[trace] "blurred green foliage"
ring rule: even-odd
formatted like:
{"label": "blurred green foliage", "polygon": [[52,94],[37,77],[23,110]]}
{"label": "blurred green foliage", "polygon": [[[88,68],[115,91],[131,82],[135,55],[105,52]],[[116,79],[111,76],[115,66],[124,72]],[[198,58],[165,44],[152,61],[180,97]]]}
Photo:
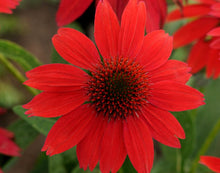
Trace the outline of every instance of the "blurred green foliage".
{"label": "blurred green foliage", "polygon": [[12,37],[18,37],[23,31],[23,27],[24,26],[20,25],[20,21],[18,17],[10,15],[2,14],[0,14],[0,37],[5,37],[3,36]]}
{"label": "blurred green foliage", "polygon": [[44,134],[46,136],[50,130],[51,128],[54,124],[56,122],[55,119],[50,118],[34,117],[28,117],[28,116],[24,114],[26,110],[27,109],[22,108],[22,106],[17,106],[13,108],[13,111],[24,120],[28,123],[35,129],[40,133]]}
{"label": "blurred green foliage", "polygon": [[10,83],[8,83],[1,81],[0,84],[0,106],[6,108],[10,108],[18,104],[19,104],[24,101],[24,97],[23,97],[22,93],[20,93],[18,89]]}

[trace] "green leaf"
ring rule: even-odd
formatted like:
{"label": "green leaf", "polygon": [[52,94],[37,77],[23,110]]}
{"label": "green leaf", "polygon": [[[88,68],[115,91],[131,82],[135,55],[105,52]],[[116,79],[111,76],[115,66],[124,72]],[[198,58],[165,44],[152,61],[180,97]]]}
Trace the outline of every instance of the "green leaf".
{"label": "green leaf", "polygon": [[170,166],[173,170],[175,172],[184,172],[185,167],[187,167],[186,163],[189,158],[190,157],[195,146],[194,144],[195,138],[195,127],[190,113],[186,111],[182,112],[174,112],[172,113],[177,119],[183,128],[185,132],[186,138],[182,140],[180,138],[181,147],[180,149],[174,148],[169,147],[161,144],[161,147],[163,155],[165,160],[173,164]]}
{"label": "green leaf", "polygon": [[173,51],[170,58],[171,59],[182,61],[186,61],[186,57],[188,57],[189,52],[189,48],[187,47],[183,47],[179,48]]}
{"label": "green leaf", "polygon": [[20,46],[10,41],[6,40],[0,39],[0,53],[1,53],[6,57],[16,62],[26,71],[30,70],[42,64],[32,55],[23,48]]}
{"label": "green leaf", "polygon": [[27,123],[23,120],[19,120],[17,121],[8,127],[8,129],[14,133],[14,136],[16,144],[18,144],[21,149],[24,149],[29,146],[32,141],[38,136],[38,132],[34,129]]}
{"label": "green leaf", "polygon": [[[199,148],[200,149],[208,135],[214,126],[217,121],[219,120],[220,116],[220,111],[219,106],[220,106],[219,102],[220,98],[220,94],[219,90],[220,86],[220,79],[216,79],[218,80],[210,80],[210,83],[204,88],[205,94],[204,92],[206,105],[203,106],[198,109],[198,112],[196,116],[196,146],[194,154],[198,152]],[[220,152],[219,148],[220,144],[220,133],[219,133],[209,148],[209,149],[206,154],[215,156],[220,157]]]}
{"label": "green leaf", "polygon": [[162,152],[164,160],[171,162],[173,165],[176,165],[177,157],[177,150],[181,150],[179,149],[170,147],[160,143],[160,145]]}
{"label": "green leaf", "polygon": [[186,138],[181,140],[180,138],[181,146],[181,155],[183,160],[187,159],[191,154],[195,146],[195,125],[192,119],[192,117],[190,113],[186,111],[182,112],[177,112],[173,113],[176,117],[183,128],[185,132]]}
{"label": "green leaf", "polygon": [[65,169],[66,167],[68,173],[71,172],[72,169],[78,165],[79,165],[77,158],[76,151],[76,147],[74,147],[66,151],[61,154],[63,158],[65,166]]}
{"label": "green leaf", "polygon": [[132,173],[137,173],[137,172],[130,161],[128,157],[126,157],[125,161],[122,167],[119,172],[120,173],[129,173],[127,172]]}
{"label": "green leaf", "polygon": [[66,26],[67,27],[72,28],[79,31],[84,34],[85,34],[84,30],[83,29],[79,23],[78,22],[74,22]]}
{"label": "green leaf", "polygon": [[76,155],[76,149],[74,146],[73,148],[62,153],[58,155],[55,155],[51,157],[49,157],[49,173],[68,173],[72,171],[77,165],[78,167],[78,163]]}
{"label": "green leaf", "polygon": [[199,164],[197,169],[197,173],[211,173],[210,169],[204,165],[200,164]]}
{"label": "green leaf", "polygon": [[[90,169],[85,170],[85,171],[78,166],[74,169],[73,170],[71,173],[101,173],[101,171],[97,168],[96,168],[92,171],[88,170]],[[129,171],[129,173],[130,173],[130,172]]]}
{"label": "green leaf", "polygon": [[181,145],[180,154],[179,152],[180,161],[179,166],[181,170],[181,172],[186,172],[183,170],[186,170],[188,166],[187,163],[188,163],[187,161],[189,160],[195,146],[195,124],[192,119],[190,112],[186,111],[182,112],[177,112],[173,113],[176,117],[183,128],[185,132],[186,138],[181,140],[180,138]]}
{"label": "green leaf", "polygon": [[168,160],[161,159],[159,160],[158,160],[155,162],[151,171],[151,173],[171,173],[174,172],[172,173],[176,172],[172,170],[172,162],[166,161]]}
{"label": "green leaf", "polygon": [[31,172],[32,173],[48,173],[48,157],[44,154],[46,153],[40,153],[40,156],[37,161],[36,164]]}
{"label": "green leaf", "polygon": [[52,63],[56,63],[69,64],[68,62],[61,57],[55,49],[53,49],[52,54]]}
{"label": "green leaf", "polygon": [[17,106],[13,108],[13,111],[18,115],[24,120],[28,123],[35,129],[39,132],[45,135],[47,135],[51,128],[54,124],[56,121],[55,119],[51,119],[39,117],[28,117],[28,116],[24,114],[26,110],[21,106]]}
{"label": "green leaf", "polygon": [[49,157],[49,173],[67,173],[67,172],[64,165],[64,160],[62,156],[63,155],[57,154],[59,155],[55,155],[51,157]]}

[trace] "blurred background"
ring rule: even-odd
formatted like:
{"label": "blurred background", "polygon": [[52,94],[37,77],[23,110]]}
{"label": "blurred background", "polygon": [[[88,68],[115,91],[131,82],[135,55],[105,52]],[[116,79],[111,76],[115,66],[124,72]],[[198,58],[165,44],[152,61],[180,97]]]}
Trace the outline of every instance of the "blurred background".
{"label": "blurred background", "polygon": [[[26,89],[4,66],[0,64],[0,106],[7,110],[5,115],[0,116],[0,126],[7,128],[15,133],[15,141],[22,149],[22,156],[18,158],[13,158],[0,155],[0,167],[4,166],[5,173],[48,173],[48,169],[54,173],[53,169],[56,169],[56,173],[63,173],[66,168],[68,173],[74,164],[77,168],[71,172],[75,173],[80,172],[77,162],[64,162],[67,168],[59,167],[49,167],[49,162],[57,163],[61,157],[55,156],[48,160],[48,157],[40,151],[46,137],[41,135],[27,123],[14,114],[12,108],[17,105],[21,105],[27,103],[33,97]],[[54,62],[54,57],[58,57],[52,46],[51,38],[56,33],[58,28],[55,21],[56,12],[59,4],[59,0],[22,0],[21,4],[14,10],[12,15],[0,14],[0,39],[4,39],[9,40],[21,46],[39,59],[42,64],[46,64]],[[203,72],[197,74],[189,81],[189,85],[192,85],[201,91],[205,91],[206,105],[196,110],[180,113],[174,113],[183,126],[187,135],[187,139],[183,141],[185,148],[182,149],[187,162],[191,162],[191,158],[196,153],[215,123],[219,119],[220,113],[219,105],[220,95],[219,89],[220,87],[220,80],[205,79]],[[165,170],[173,170],[168,163],[173,162],[178,162],[178,155],[181,151],[156,143],[157,156],[154,165],[159,165],[152,170],[153,173],[173,173]],[[93,3],[82,16],[69,26],[76,28],[93,39],[93,23],[95,11],[95,4]],[[174,50],[171,58],[184,61],[188,55],[190,46]],[[219,149],[220,143],[220,134],[219,134],[206,154],[220,157],[220,153]],[[165,31],[171,34],[181,26],[185,20],[171,23],[165,25]],[[72,156],[74,151],[71,151],[71,156],[64,154],[63,158],[70,158],[76,160],[76,156]],[[199,168],[198,173],[207,173],[209,169],[203,168]],[[16,62],[12,62],[23,74],[25,73]],[[169,10],[174,8],[172,1],[169,1]],[[178,163],[172,165],[178,165]]]}
{"label": "blurred background", "polygon": [[[58,28],[55,21],[56,12],[59,4],[59,0],[22,0],[19,6],[15,9],[11,15],[5,14],[0,14],[0,39],[4,39],[9,40],[21,46],[39,59],[42,64],[46,64],[50,63],[53,49],[51,38],[56,32]],[[21,105],[27,103],[33,97],[15,77],[0,63],[0,106],[6,109],[7,111],[4,115],[0,116],[0,127],[8,127],[13,129],[13,124],[19,122],[19,117],[13,113],[12,108],[16,105]],[[14,163],[6,172],[11,173],[29,173],[33,170],[40,155],[41,148],[45,139],[45,136],[35,133],[31,134],[35,139],[25,146],[25,150],[21,157],[18,158],[15,165]],[[84,28],[82,29],[87,35],[93,28],[91,27],[94,18],[95,6],[93,3],[85,14],[78,19],[76,25],[74,26]],[[0,167],[6,163],[10,158],[10,157],[0,155]],[[14,65],[18,67],[23,74],[25,73],[17,64],[13,62]],[[45,172],[48,172],[48,168],[45,168]],[[45,155],[43,152],[41,155]]]}

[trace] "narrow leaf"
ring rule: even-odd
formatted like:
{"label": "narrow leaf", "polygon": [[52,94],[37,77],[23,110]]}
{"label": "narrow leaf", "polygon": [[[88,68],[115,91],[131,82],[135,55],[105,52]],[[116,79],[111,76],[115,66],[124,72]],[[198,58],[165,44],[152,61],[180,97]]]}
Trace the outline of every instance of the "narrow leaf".
{"label": "narrow leaf", "polygon": [[17,106],[13,108],[13,111],[18,115],[24,120],[28,123],[35,129],[39,132],[45,135],[47,135],[53,125],[56,121],[55,119],[51,119],[38,117],[28,117],[28,116],[24,114],[26,110],[20,106]]}
{"label": "narrow leaf", "polygon": [[37,60],[37,58],[32,55],[27,51],[23,48],[15,43],[12,42],[7,40],[0,39],[0,53],[1,53],[6,57],[16,62],[26,71],[33,69],[33,68],[38,66],[42,64]]}

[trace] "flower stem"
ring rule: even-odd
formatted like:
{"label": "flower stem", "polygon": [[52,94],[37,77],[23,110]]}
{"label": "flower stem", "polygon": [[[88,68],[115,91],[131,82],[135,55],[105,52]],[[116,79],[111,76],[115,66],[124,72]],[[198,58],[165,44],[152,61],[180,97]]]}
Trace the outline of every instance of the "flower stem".
{"label": "flower stem", "polygon": [[182,160],[180,151],[178,148],[176,151],[177,157],[176,170],[177,173],[180,173],[182,168],[181,167],[182,165],[181,164]]}
{"label": "flower stem", "polygon": [[119,169],[118,173],[123,173],[123,169],[121,169],[123,168]]}
{"label": "flower stem", "polygon": [[[16,68],[12,63],[9,63],[11,62],[6,59],[8,58],[5,58],[1,53],[0,55],[0,62],[14,75],[18,80],[19,81],[23,84],[23,83],[26,79]],[[38,93],[38,91],[34,89],[27,86],[25,86],[30,93],[34,95],[37,95]]]}
{"label": "flower stem", "polygon": [[209,134],[205,141],[203,145],[200,149],[197,155],[194,160],[191,168],[189,172],[191,173],[195,173],[198,166],[198,163],[201,155],[204,155],[207,150],[214,139],[218,133],[220,129],[220,121],[219,119]]}

